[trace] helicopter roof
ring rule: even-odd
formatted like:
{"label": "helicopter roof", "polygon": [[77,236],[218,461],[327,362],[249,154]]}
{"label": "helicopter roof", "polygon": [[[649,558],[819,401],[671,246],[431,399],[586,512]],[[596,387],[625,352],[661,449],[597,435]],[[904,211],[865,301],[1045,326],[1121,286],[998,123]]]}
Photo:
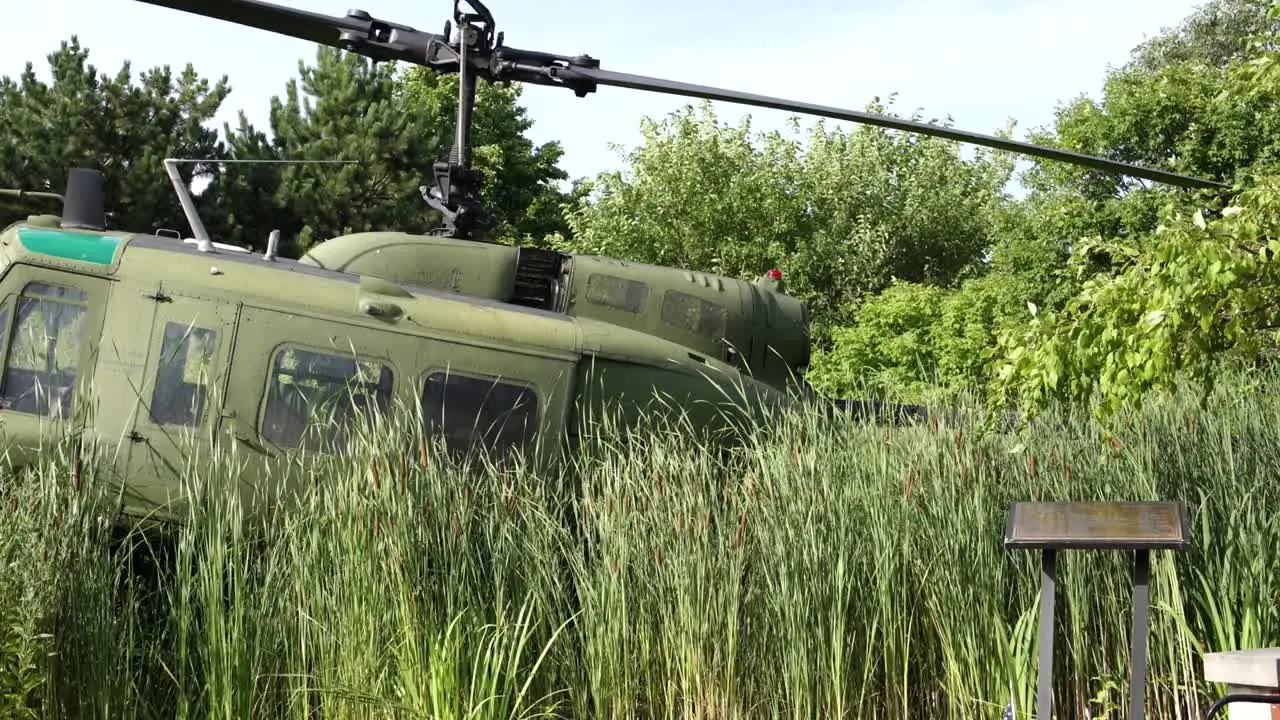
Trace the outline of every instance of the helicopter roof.
{"label": "helicopter roof", "polygon": [[[0,234],[0,243],[7,262],[25,262],[118,280],[155,283],[173,293],[193,292],[205,297],[222,297],[288,313],[326,318],[398,333],[435,336],[462,343],[568,359],[587,353],[658,367],[700,372],[708,368],[732,375],[737,373],[729,364],[692,352],[683,346],[604,322],[393,282],[318,267],[283,258],[264,259],[262,255],[240,249],[207,251],[176,238],[139,233],[68,229],[39,222],[18,223]],[[401,311],[392,321],[380,317],[377,308],[390,305]],[[305,281],[290,282],[290,275]]]}

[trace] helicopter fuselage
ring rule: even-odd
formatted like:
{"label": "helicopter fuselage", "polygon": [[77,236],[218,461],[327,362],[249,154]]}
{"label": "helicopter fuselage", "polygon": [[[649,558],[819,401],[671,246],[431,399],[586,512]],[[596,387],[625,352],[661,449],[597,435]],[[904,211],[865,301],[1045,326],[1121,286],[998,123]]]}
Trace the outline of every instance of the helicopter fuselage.
{"label": "helicopter fuselage", "polygon": [[754,283],[722,275],[594,256],[440,236],[378,231],[344,235],[321,242],[299,258],[302,263],[396,282],[557,312],[580,318],[594,319],[661,338],[733,365],[756,379],[785,390],[800,384],[810,359],[809,317],[804,303],[782,291],[781,273],[773,269]]}
{"label": "helicopter fuselage", "polygon": [[[191,443],[206,438],[241,446],[251,455],[286,457],[303,449],[319,449],[365,408],[416,407],[426,430],[443,435],[450,449],[500,453],[541,440],[538,453],[563,451],[591,410],[607,408],[640,416],[655,396],[666,396],[699,423],[716,423],[729,400],[752,413],[792,402],[785,392],[749,377],[730,364],[680,344],[598,320],[467,295],[412,286],[222,246],[206,250],[193,241],[147,234],[62,227],[56,216],[33,216],[0,232],[0,419],[13,463],[31,462],[44,441],[87,409],[85,427],[98,441],[115,447],[116,468],[128,484],[125,513],[153,512],[175,497]],[[315,417],[319,406],[337,415],[339,426],[325,426]],[[323,425],[315,435],[308,424]]]}

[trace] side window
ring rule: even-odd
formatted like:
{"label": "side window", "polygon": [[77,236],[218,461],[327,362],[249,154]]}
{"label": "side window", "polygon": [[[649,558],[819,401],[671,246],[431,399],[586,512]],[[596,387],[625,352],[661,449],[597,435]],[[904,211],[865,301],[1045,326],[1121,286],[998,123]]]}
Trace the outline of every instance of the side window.
{"label": "side window", "polygon": [[718,338],[723,336],[727,330],[728,319],[726,309],[721,305],[675,290],[670,290],[665,293],[662,311],[663,321],[669,325],[711,338]]}
{"label": "side window", "polygon": [[[63,418],[71,415],[87,310],[87,293],[75,288],[32,282],[25,287],[17,302],[12,340],[0,386],[0,406],[7,410]],[[7,307],[4,319],[7,328]]]}
{"label": "side window", "polygon": [[202,420],[206,403],[217,334],[214,330],[171,321],[165,325],[155,384],[150,406],[151,419],[157,424],[195,426]]}
{"label": "side window", "polygon": [[390,405],[393,377],[391,369],[378,362],[356,360],[351,357],[298,348],[286,348],[276,353],[269,380],[262,434],[265,439],[281,446],[320,450],[329,445],[343,443],[351,423],[359,413],[375,409],[382,412]]}
{"label": "side window", "polygon": [[537,432],[538,397],[532,389],[487,378],[478,378],[440,372],[430,375],[426,380],[423,392],[423,410],[428,430],[433,435],[443,433],[448,451],[455,455],[463,455],[475,449],[489,450],[498,457],[531,440]]}
{"label": "side window", "polygon": [[589,276],[586,289],[586,298],[591,302],[599,305],[606,306],[632,313],[641,313],[648,298],[649,289],[646,283],[605,274],[594,273]]}

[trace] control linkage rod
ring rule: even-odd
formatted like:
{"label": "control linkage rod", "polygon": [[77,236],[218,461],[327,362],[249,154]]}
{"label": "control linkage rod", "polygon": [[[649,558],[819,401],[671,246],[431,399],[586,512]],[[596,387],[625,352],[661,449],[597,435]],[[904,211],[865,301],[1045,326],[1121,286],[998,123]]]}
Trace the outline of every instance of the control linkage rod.
{"label": "control linkage rod", "polygon": [[[400,61],[427,67],[440,74],[459,74],[459,103],[454,144],[448,161],[434,164],[435,186],[420,188],[425,200],[444,215],[443,234],[479,240],[488,221],[478,197],[478,179],[471,167],[470,135],[478,78],[494,82],[515,82],[567,88],[580,98],[604,85],[788,111],[940,137],[1188,188],[1229,189],[1228,184],[1040,145],[877,114],[601,69],[598,60],[586,55],[568,56],[503,46],[503,33],[495,33],[494,17],[480,0],[454,0],[455,31],[447,21],[440,35],[372,17],[365,10],[350,10],[345,17],[330,16],[254,0],[137,0],[143,2],[248,26],[353,52],[378,61]],[[466,2],[473,12],[463,12],[459,2]]]}

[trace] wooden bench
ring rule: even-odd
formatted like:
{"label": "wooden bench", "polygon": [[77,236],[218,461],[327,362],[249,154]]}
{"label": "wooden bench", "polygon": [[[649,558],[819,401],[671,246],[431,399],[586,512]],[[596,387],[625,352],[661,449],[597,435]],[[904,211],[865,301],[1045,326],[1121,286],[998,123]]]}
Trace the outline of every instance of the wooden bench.
{"label": "wooden bench", "polygon": [[1249,650],[1207,653],[1203,661],[1203,673],[1205,681],[1227,684],[1227,694],[1215,702],[1206,715],[1206,720],[1213,720],[1227,704],[1235,705],[1230,714],[1230,720],[1280,720],[1280,647]]}

